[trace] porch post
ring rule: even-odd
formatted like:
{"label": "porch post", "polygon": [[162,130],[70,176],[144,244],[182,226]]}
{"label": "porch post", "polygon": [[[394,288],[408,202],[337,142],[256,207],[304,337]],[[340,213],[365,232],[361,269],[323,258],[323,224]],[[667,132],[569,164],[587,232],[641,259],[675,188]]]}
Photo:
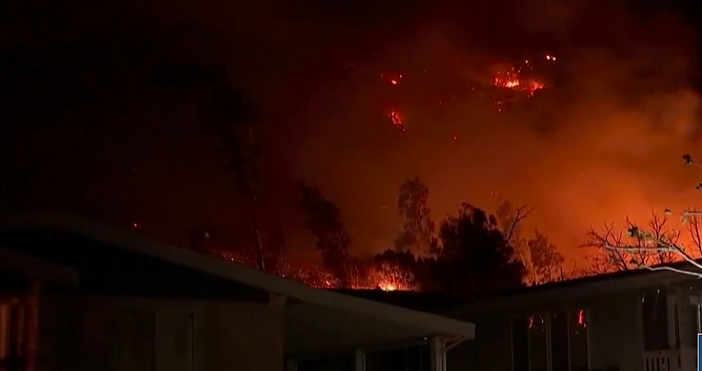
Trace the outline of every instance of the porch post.
{"label": "porch post", "polygon": [[35,371],[38,344],[39,308],[40,287],[38,282],[33,282],[31,286],[25,307],[26,309],[24,321],[26,325],[25,334],[26,334],[25,355],[26,359],[25,368],[26,371]]}
{"label": "porch post", "polygon": [[366,369],[366,363],[365,352],[361,349],[356,349],[355,352],[355,371],[365,371]]}
{"label": "porch post", "polygon": [[431,371],[446,371],[446,361],[445,342],[443,338],[438,336],[432,336],[429,341],[430,347],[431,367]]}

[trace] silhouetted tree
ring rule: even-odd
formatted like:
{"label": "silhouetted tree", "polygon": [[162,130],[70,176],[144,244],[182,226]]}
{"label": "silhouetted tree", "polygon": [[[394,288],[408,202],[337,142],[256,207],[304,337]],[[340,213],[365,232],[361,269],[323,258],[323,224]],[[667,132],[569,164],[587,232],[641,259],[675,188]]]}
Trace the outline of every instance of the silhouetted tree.
{"label": "silhouetted tree", "polygon": [[324,268],[336,275],[340,286],[347,287],[349,282],[349,273],[350,257],[348,249],[349,239],[341,219],[340,211],[334,203],[325,199],[319,190],[308,186],[302,186],[304,219],[303,226],[317,238],[316,245],[321,254]]}
{"label": "silhouetted tree", "polygon": [[503,289],[521,286],[526,270],[523,263],[515,257],[514,250],[498,227],[497,219],[484,211],[464,202],[457,216],[450,216],[441,223],[439,230],[439,237],[441,246],[436,258],[437,279],[448,291],[458,294],[463,294],[473,291],[480,290]]}
{"label": "silhouetted tree", "polygon": [[[681,232],[668,226],[667,216],[673,213],[670,209],[665,209],[663,218],[654,212],[652,218],[649,222],[647,227],[641,227],[627,218],[624,231],[615,229],[614,225],[605,225],[603,231],[595,231],[592,227],[588,233],[588,239],[584,246],[595,247],[599,250],[593,258],[593,264],[588,273],[598,274],[614,270],[646,269],[651,270],[667,270],[695,277],[702,278],[702,264],[695,258],[702,255],[702,247],[699,228],[702,211],[689,208],[682,211],[681,216],[681,222],[687,229],[693,246],[685,245],[680,242]],[[691,269],[680,269],[675,267],[659,264],[672,262],[677,260],[682,260],[690,263]],[[702,167],[702,163],[693,160],[691,155],[687,154],[682,156],[686,166]],[[696,189],[702,191],[702,183],[697,183]]]}
{"label": "silhouetted tree", "polygon": [[[588,238],[583,247],[593,247],[597,249],[594,254],[589,256],[591,266],[586,270],[586,274],[599,274],[616,271],[626,271],[663,263],[669,263],[675,261],[678,254],[669,249],[656,249],[650,248],[651,241],[663,240],[682,248],[679,244],[681,233],[670,228],[666,216],[661,216],[652,212],[652,217],[645,230],[640,230],[638,226],[627,218],[623,229],[617,229],[614,224],[608,224],[598,231],[591,227],[587,234]],[[645,232],[645,236],[638,235]],[[690,229],[691,235],[694,230]]]}
{"label": "silhouetted tree", "polygon": [[409,250],[416,254],[427,253],[432,252],[432,247],[436,247],[436,239],[434,235],[435,225],[430,216],[430,210],[427,206],[429,191],[428,187],[421,181],[419,177],[406,180],[400,187],[398,199],[398,207],[400,214],[405,216],[406,219],[403,225],[403,229],[394,241],[395,249],[399,251],[404,251]]}
{"label": "silhouetted tree", "polygon": [[525,265],[526,270],[525,283],[532,285],[573,278],[578,275],[574,267],[567,271],[563,269],[562,265],[565,259],[556,246],[550,243],[547,236],[538,230],[534,230],[534,235],[528,239],[524,237],[521,221],[527,217],[530,211],[523,206],[515,209],[509,201],[503,201],[497,209],[496,216],[500,230],[508,238],[508,242],[514,249],[515,257]]}
{"label": "silhouetted tree", "polygon": [[563,278],[562,274],[562,265],[565,259],[563,255],[558,251],[556,245],[552,244],[546,236],[536,229],[534,235],[527,243],[529,248],[531,264],[533,268],[534,281],[537,283],[542,283],[554,281]]}
{"label": "silhouetted tree", "polygon": [[528,213],[524,207],[516,208],[508,201],[503,201],[498,207],[495,215],[497,219],[500,231],[506,236],[509,235],[509,243],[514,249],[516,257],[523,262],[528,272],[526,280],[528,284],[536,281],[533,267],[531,263],[531,255],[529,250],[528,243],[522,232],[522,226],[520,222],[526,217]]}
{"label": "silhouetted tree", "polygon": [[267,228],[265,233],[262,236],[262,240],[266,248],[264,251],[264,265],[267,272],[273,273],[281,275],[283,272],[286,249],[286,241],[284,231],[280,224],[274,224],[269,228]]}
{"label": "silhouetted tree", "polygon": [[225,84],[212,88],[210,99],[205,105],[207,114],[205,121],[205,128],[221,141],[223,150],[228,159],[228,166],[231,171],[240,192],[246,196],[251,203],[251,219],[256,240],[257,252],[256,264],[259,269],[265,270],[265,254],[262,235],[260,228],[260,218],[259,153],[254,116],[252,107],[245,103],[240,92]]}

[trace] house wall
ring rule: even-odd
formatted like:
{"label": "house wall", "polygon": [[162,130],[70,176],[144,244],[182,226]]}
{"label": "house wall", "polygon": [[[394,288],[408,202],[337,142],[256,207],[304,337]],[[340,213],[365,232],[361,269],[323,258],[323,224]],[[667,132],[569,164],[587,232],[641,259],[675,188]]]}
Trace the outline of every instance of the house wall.
{"label": "house wall", "polygon": [[466,313],[463,319],[473,321],[476,325],[476,341],[467,341],[450,350],[447,356],[448,371],[466,370],[512,371],[512,354],[511,321],[515,317],[532,313],[546,313],[559,311],[565,308],[585,307],[588,311],[588,340],[590,369],[605,369],[617,365],[621,371],[643,371],[643,337],[640,322],[640,294],[635,292],[621,294],[587,298],[578,301],[562,302],[555,301],[537,306],[520,307],[518,302],[511,305],[500,305],[491,310],[470,313]]}
{"label": "house wall", "polygon": [[588,346],[590,350],[590,363],[592,369],[602,369],[618,365],[621,371],[639,371],[644,368],[643,359],[643,331],[640,320],[641,316],[641,293],[630,293],[604,297],[594,300],[590,303],[589,324],[589,337]]}
{"label": "house wall", "polygon": [[[154,300],[91,300],[60,295],[43,295],[40,307],[39,349],[37,359],[37,371],[60,371],[65,370],[88,371],[100,370],[109,371],[204,371],[208,370],[267,371],[282,370],[284,362],[284,315],[281,308],[264,303],[201,302]],[[191,330],[193,342],[189,342]]]}

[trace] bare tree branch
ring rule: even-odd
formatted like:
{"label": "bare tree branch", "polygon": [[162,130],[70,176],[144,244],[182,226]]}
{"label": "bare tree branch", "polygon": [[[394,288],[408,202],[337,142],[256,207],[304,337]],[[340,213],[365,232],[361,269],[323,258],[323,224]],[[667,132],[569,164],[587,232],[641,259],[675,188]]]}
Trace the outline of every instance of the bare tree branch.
{"label": "bare tree branch", "polygon": [[[681,231],[670,228],[666,216],[672,214],[671,209],[665,209],[663,218],[654,212],[646,228],[641,228],[627,217],[626,222],[626,236],[620,231],[615,230],[613,225],[605,225],[602,231],[598,232],[591,228],[588,232],[588,239],[584,246],[599,247],[602,251],[593,260],[592,272],[638,269],[659,270],[665,270],[696,277],[702,278],[702,266],[680,241]],[[692,242],[695,246],[697,255],[702,255],[702,235],[700,231],[702,212],[694,209],[685,209],[681,214],[681,222],[686,226]],[[690,264],[695,270],[687,270],[659,264],[672,263],[676,261],[684,261]],[[693,165],[702,168],[702,163],[694,162],[689,154],[683,156],[686,165]],[[702,191],[702,183],[698,183],[696,188]]]}
{"label": "bare tree branch", "polygon": [[505,237],[505,241],[510,241],[516,227],[519,222],[523,220],[533,211],[533,207],[527,210],[527,205],[524,205],[515,209],[515,216],[513,222],[512,222],[507,234]]}
{"label": "bare tree branch", "polygon": [[653,271],[670,271],[686,275],[690,275],[699,278],[697,279],[702,279],[702,273],[700,273],[679,269],[673,267],[667,266],[651,267],[647,266],[643,268]]}

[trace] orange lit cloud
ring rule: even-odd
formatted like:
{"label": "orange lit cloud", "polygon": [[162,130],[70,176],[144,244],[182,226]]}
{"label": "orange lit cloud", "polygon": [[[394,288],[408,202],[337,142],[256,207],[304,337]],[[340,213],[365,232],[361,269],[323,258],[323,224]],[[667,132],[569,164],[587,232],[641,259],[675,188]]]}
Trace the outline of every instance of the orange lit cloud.
{"label": "orange lit cloud", "polygon": [[[650,43],[626,45],[633,35],[619,34],[619,44],[577,45],[561,44],[559,53],[540,53],[549,62],[558,61],[557,83],[531,101],[500,115],[478,95],[456,89],[448,109],[436,103],[450,95],[449,78],[491,81],[487,56],[495,51],[466,48],[457,43],[450,27],[426,27],[416,38],[399,45],[375,62],[376,67],[405,60],[405,76],[413,82],[404,83],[397,98],[404,103],[404,111],[412,115],[412,128],[405,137],[392,136],[380,122],[375,109],[382,109],[383,93],[368,87],[362,76],[365,71],[348,74],[338,86],[352,86],[356,94],[348,94],[347,89],[329,88],[316,104],[332,105],[335,125],[317,128],[318,137],[305,139],[296,152],[296,172],[321,187],[340,204],[359,251],[377,251],[389,245],[400,221],[393,211],[378,212],[378,205],[392,204],[400,182],[416,173],[429,184],[431,207],[437,219],[456,210],[462,201],[470,201],[492,211],[502,198],[536,207],[527,225],[543,230],[571,257],[580,258],[585,252],[576,248],[590,225],[621,221],[628,215],[644,221],[653,209],[682,208],[694,201],[695,173],[682,166],[681,155],[699,148],[697,111],[700,99],[688,84],[690,58],[685,44],[667,45],[657,42],[658,27],[649,30]],[[568,16],[569,25],[556,22],[558,31],[574,37],[583,30],[572,25],[578,23]],[[629,17],[634,30],[646,30],[646,24]],[[310,119],[322,122],[332,119],[324,114],[314,114]],[[684,29],[678,29],[680,40],[691,40]],[[333,147],[335,154],[331,159],[323,154]]]}
{"label": "orange lit cloud", "polygon": [[[352,249],[357,252],[379,252],[390,245],[401,224],[395,207],[398,187],[406,178],[418,175],[429,185],[431,209],[436,220],[454,212],[464,200],[493,211],[502,198],[536,207],[527,224],[541,229],[572,258],[584,254],[576,248],[590,225],[622,220],[626,215],[645,220],[652,209],[685,207],[695,203],[694,185],[700,175],[683,166],[680,155],[700,149],[697,93],[689,87],[694,37],[672,14],[654,12],[642,18],[624,6],[624,1],[591,2],[585,1],[532,0],[520,2],[445,2],[440,6],[428,1],[405,4],[360,2],[357,9],[316,8],[314,1],[290,8],[258,2],[254,14],[266,14],[266,28],[242,11],[212,3],[184,8],[178,18],[206,22],[213,29],[236,34],[236,42],[222,35],[223,54],[237,56],[230,70],[257,100],[270,134],[266,155],[289,165],[290,176],[318,186],[326,197],[337,202],[352,238]],[[494,65],[515,64],[524,58],[548,65],[536,82],[548,81],[549,89],[537,89],[527,102],[517,102],[502,113],[495,110],[493,93]],[[290,236],[290,244],[315,256],[312,242],[301,232]],[[400,112],[403,120],[411,116],[410,128],[401,136],[387,111]],[[209,54],[191,46],[199,58]],[[281,204],[272,203],[271,213],[277,213]]]}

